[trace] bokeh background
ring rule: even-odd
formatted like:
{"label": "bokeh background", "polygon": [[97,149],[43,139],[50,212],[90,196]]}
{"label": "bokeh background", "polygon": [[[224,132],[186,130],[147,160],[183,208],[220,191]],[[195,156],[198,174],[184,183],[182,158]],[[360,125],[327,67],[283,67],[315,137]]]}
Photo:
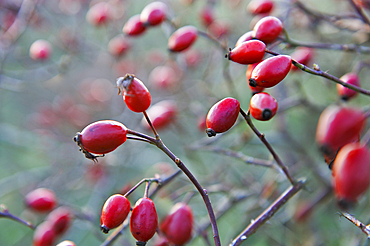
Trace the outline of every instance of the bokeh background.
{"label": "bokeh background", "polygon": [[[111,19],[106,25],[94,26],[86,20],[86,14],[97,1],[81,0],[1,0],[0,5],[0,202],[12,213],[36,225],[41,223],[46,215],[33,212],[24,206],[24,196],[33,189],[44,187],[55,191],[60,205],[71,206],[76,215],[71,228],[58,241],[70,239],[80,246],[100,245],[108,237],[99,231],[101,207],[110,195],[122,192],[142,179],[152,177],[157,174],[166,176],[176,171],[176,166],[158,149],[142,142],[129,141],[96,163],[86,159],[73,141],[75,134],[91,122],[103,119],[116,119],[131,129],[150,134],[141,124],[142,115],[131,111],[126,107],[115,85],[115,79],[128,73],[133,73],[146,84],[152,95],[152,104],[166,99],[174,101],[178,108],[176,120],[159,132],[164,142],[189,168],[208,191],[216,211],[229,202],[235,202],[218,221],[222,244],[226,245],[279,196],[290,184],[279,170],[244,163],[241,159],[223,155],[221,150],[228,150],[256,158],[272,161],[270,154],[241,118],[232,129],[216,138],[209,139],[204,130],[198,126],[212,105],[220,99],[230,96],[237,98],[243,109],[247,110],[251,94],[245,75],[247,67],[224,59],[225,51],[209,39],[199,36],[195,44],[185,52],[173,54],[167,50],[168,37],[177,27],[192,25],[213,37],[226,47],[233,47],[240,36],[251,29],[258,18],[247,12],[248,0],[217,0],[208,2],[203,0],[167,0],[170,22],[150,28],[141,36],[126,38],[130,46],[123,56],[117,57],[108,52],[108,43],[114,37],[122,34],[122,27],[131,16],[138,14],[151,1],[119,0],[104,1],[111,5]],[[339,210],[330,188],[331,173],[324,161],[315,142],[315,130],[319,115],[327,105],[341,103],[336,91],[336,83],[297,70],[289,74],[283,82],[267,91],[278,100],[280,110],[274,118],[267,122],[252,121],[266,136],[294,177],[307,179],[307,185],[272,218],[243,244],[251,245],[368,245],[365,234],[338,214]],[[348,1],[332,0],[324,1],[310,0],[299,2],[312,12],[303,11],[297,1],[276,0],[272,15],[281,19],[291,38],[306,43],[310,42],[369,45],[370,28],[359,19]],[[368,54],[315,48],[315,55],[309,66],[316,62],[322,70],[339,77],[353,70],[358,72],[364,89],[370,89],[369,81]],[[180,175],[154,198],[160,220],[174,204],[195,190],[184,175]],[[0,217],[0,245],[32,245],[33,232],[29,227]],[[193,208],[195,217],[194,238],[188,245],[207,245],[199,230],[210,221],[200,194],[195,194],[188,204]],[[173,88],[160,88],[149,81],[149,76],[153,69],[164,64],[176,70],[177,80]],[[29,47],[37,39],[46,39],[52,44],[51,59],[37,62],[29,57]],[[364,223],[369,222],[370,214],[369,197],[367,193],[351,212]],[[212,6],[216,25],[207,28],[201,21],[200,14],[207,4]],[[282,54],[292,54],[294,48],[279,40],[270,49]],[[352,106],[367,109],[370,99],[362,94],[347,103]],[[134,239],[126,229],[114,245],[134,245]],[[143,195],[143,188],[139,188],[129,198],[132,204]],[[306,206],[312,207],[307,216],[298,216]],[[347,18],[323,18],[334,16],[350,16]],[[229,73],[232,83],[224,75],[225,70]],[[212,242],[212,232],[208,229],[208,238]]]}

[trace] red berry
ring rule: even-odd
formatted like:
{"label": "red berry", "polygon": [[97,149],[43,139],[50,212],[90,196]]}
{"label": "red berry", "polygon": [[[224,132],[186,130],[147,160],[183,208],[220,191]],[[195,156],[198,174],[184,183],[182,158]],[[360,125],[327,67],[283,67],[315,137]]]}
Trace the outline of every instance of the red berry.
{"label": "red berry", "polygon": [[209,27],[207,26],[211,25],[215,18],[214,17],[214,11],[212,6],[207,5],[201,10],[200,15],[200,19],[202,23],[205,27]]}
{"label": "red berry", "polygon": [[209,33],[215,37],[215,38],[219,38],[226,35],[230,32],[230,28],[228,24],[227,23],[222,21],[217,20],[215,21],[214,21],[208,26],[207,31]]}
{"label": "red berry", "polygon": [[61,235],[65,233],[69,228],[71,224],[72,217],[71,213],[69,209],[65,207],[59,207],[51,212],[46,219],[47,221],[51,222],[52,226],[53,229],[56,235]]}
{"label": "red berry", "polygon": [[196,41],[198,33],[197,28],[193,26],[184,26],[175,31],[170,37],[168,41],[168,47],[170,51],[175,52],[180,52],[188,48],[189,47]]}
{"label": "red berry", "polygon": [[50,211],[56,206],[57,202],[57,198],[55,194],[52,190],[44,188],[39,188],[37,189],[32,191],[25,196],[25,202],[28,207],[35,211],[40,212],[48,212]]}
{"label": "red berry", "polygon": [[226,56],[228,59],[237,63],[246,65],[247,64],[251,64],[259,62],[263,59],[265,52],[266,45],[262,42],[258,40],[249,40],[251,41],[246,41],[237,46],[233,49],[231,51],[231,48]]}
{"label": "red berry", "polygon": [[103,120],[92,123],[87,126],[75,137],[75,141],[79,144],[80,143],[86,151],[96,154],[105,154],[110,152],[114,150],[119,146],[125,142],[127,138],[127,130],[126,126],[119,122],[112,120]]}
{"label": "red berry", "polygon": [[266,88],[273,87],[284,79],[289,72],[291,67],[291,57],[286,55],[280,55],[271,57],[259,63],[253,70],[249,83],[252,86],[258,86]]}
{"label": "red berry", "polygon": [[165,217],[164,221],[160,224],[160,229],[164,234],[168,240],[170,242],[176,245],[183,245],[191,239],[193,223],[193,213],[191,207],[186,204],[182,203],[177,203],[171,210],[169,214]]}
{"label": "red berry", "polygon": [[250,31],[246,33],[241,36],[237,41],[235,45],[235,47],[239,46],[242,43],[246,41],[248,41],[252,40],[254,36],[254,32],[252,31]]}
{"label": "red berry", "polygon": [[154,246],[170,246],[168,239],[164,237],[157,237],[154,243]]}
{"label": "red berry", "polygon": [[90,7],[86,15],[86,18],[87,22],[94,26],[100,26],[105,25],[112,20],[112,12],[111,5],[105,2],[100,2]]}
{"label": "red berry", "polygon": [[230,97],[223,99],[218,102],[212,106],[207,115],[206,120],[207,129],[206,131],[208,136],[211,137],[216,135],[216,133],[222,133],[230,129],[235,123],[237,119],[240,109],[240,105],[239,101],[233,98]]}
{"label": "red berry", "polygon": [[[313,58],[314,54],[314,50],[312,48],[302,47],[298,47],[291,55],[292,59],[293,59],[299,63],[300,63],[307,66]],[[295,71],[300,69],[292,64],[292,71]]]}
{"label": "red berry", "polygon": [[128,49],[130,48],[130,44],[126,38],[122,35],[117,35],[109,41],[108,46],[108,50],[110,54],[116,57],[119,57],[125,54]]}
{"label": "red berry", "polygon": [[358,141],[361,132],[366,123],[366,119],[362,111],[358,109],[354,108],[345,107],[337,106],[328,106],[321,114],[317,125],[316,134],[316,140],[320,148],[327,156],[327,158],[333,159],[338,149],[347,144],[353,142]]}
{"label": "red berry", "polygon": [[158,225],[158,219],[157,214],[154,203],[150,198],[145,197],[139,199],[136,203],[132,211],[132,214],[130,220],[130,230],[133,236],[136,240],[141,242],[145,242],[151,239],[154,235],[157,229]]}
{"label": "red berry", "polygon": [[248,84],[249,87],[252,92],[252,94],[255,94],[261,92],[265,89],[264,87],[256,86],[254,87],[249,85],[249,80],[251,77],[252,73],[254,69],[259,63],[253,63],[255,64],[250,64],[248,67],[247,71],[246,72],[246,77]]}
{"label": "red berry", "polygon": [[[354,97],[358,94],[358,92],[343,86],[339,84],[337,84],[337,88],[338,94],[343,100],[348,100]],[[349,84],[354,85],[359,87],[360,85],[360,80],[357,74],[355,73],[348,73],[344,75],[339,79]]]}
{"label": "red berry", "polygon": [[115,195],[110,196],[106,201],[102,209],[101,218],[101,228],[104,233],[108,233],[110,229],[116,228],[117,227],[121,224],[122,224],[128,215],[130,211],[131,207],[129,200],[124,196],[119,194],[115,194]]}
{"label": "red berry", "polygon": [[273,10],[274,6],[274,2],[270,0],[253,0],[248,4],[247,8],[248,12],[252,14],[253,15],[263,14],[267,14],[269,13]]}
{"label": "red berry", "polygon": [[[169,100],[165,100],[157,103],[150,108],[147,112],[148,115],[155,129],[158,130],[166,128],[170,123],[174,121],[178,112],[177,106],[176,105],[174,101]],[[145,119],[143,117],[142,124],[147,130],[151,130],[148,124]]]}
{"label": "red berry", "polygon": [[149,75],[148,82],[160,90],[165,90],[170,89],[176,87],[177,84],[178,86],[178,74],[176,74],[176,72],[172,67],[168,66],[159,66],[155,68],[154,68]]}
{"label": "red berry", "polygon": [[160,24],[166,19],[167,9],[167,5],[162,2],[156,1],[145,6],[140,15],[140,19],[143,24],[144,22],[144,25],[155,26]]}
{"label": "red berry", "polygon": [[53,246],[56,239],[56,235],[52,227],[52,225],[50,222],[46,221],[37,226],[37,227],[34,233],[33,238],[33,246]]}
{"label": "red berry", "polygon": [[35,41],[30,47],[29,54],[32,59],[37,60],[46,60],[49,58],[50,58],[52,51],[52,47],[50,43],[46,40],[43,40],[42,39]]}
{"label": "red berry", "polygon": [[131,36],[136,36],[142,34],[146,31],[146,29],[145,25],[141,22],[140,17],[140,15],[135,15],[128,19],[123,28],[123,33],[124,33]]}
{"label": "red berry", "polygon": [[370,182],[370,150],[366,146],[359,143],[349,143],[341,148],[338,153],[334,161],[333,168],[333,172],[334,188],[336,196],[339,201],[340,205],[345,206],[350,204],[347,203],[352,203],[356,202],[361,195],[368,189]]}
{"label": "red berry", "polygon": [[139,113],[143,112],[149,108],[151,101],[151,95],[148,90],[147,88],[142,81],[135,77],[136,76],[131,74],[127,74],[123,77],[121,77],[117,79],[117,85],[120,89],[122,86],[124,91],[123,96],[124,100],[128,108],[133,111]]}
{"label": "red berry", "polygon": [[55,246],[75,246],[77,245],[73,242],[68,240],[64,240],[66,241],[61,242]]}
{"label": "red berry", "polygon": [[272,16],[268,16],[263,18],[257,22],[253,29],[255,35],[254,36],[255,38],[260,40],[267,44],[273,42],[279,36],[283,29],[283,25],[281,21],[277,18]]}
{"label": "red berry", "polygon": [[252,116],[256,119],[262,121],[266,121],[270,119],[276,114],[278,106],[276,99],[267,93],[263,92],[261,92],[253,95],[250,101],[249,109]]}

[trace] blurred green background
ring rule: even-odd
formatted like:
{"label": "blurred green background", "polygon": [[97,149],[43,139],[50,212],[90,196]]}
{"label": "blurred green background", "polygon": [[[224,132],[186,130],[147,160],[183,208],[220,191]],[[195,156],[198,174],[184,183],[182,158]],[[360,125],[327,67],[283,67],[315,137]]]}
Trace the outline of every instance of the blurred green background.
{"label": "blurred green background", "polygon": [[[180,110],[175,122],[159,132],[164,142],[191,170],[203,186],[209,190],[212,203],[216,210],[222,203],[244,194],[248,197],[238,202],[218,220],[222,244],[226,245],[279,196],[289,185],[284,175],[277,170],[246,164],[240,160],[210,151],[209,148],[229,149],[257,158],[272,160],[267,150],[253,134],[241,117],[232,129],[203,148],[204,141],[209,141],[204,131],[199,130],[197,125],[216,101],[229,96],[237,98],[246,112],[251,95],[245,76],[246,66],[230,62],[224,58],[225,52],[201,35],[190,50],[180,54],[170,54],[167,49],[167,39],[176,28],[168,23],[148,29],[143,35],[128,38],[131,46],[124,56],[117,58],[108,53],[108,42],[115,36],[122,33],[122,27],[128,18],[139,13],[150,1],[116,0],[107,1],[113,8],[113,20],[104,26],[96,27],[86,22],[86,12],[96,1],[78,0],[20,1],[0,1],[1,34],[0,67],[0,202],[12,213],[36,225],[42,222],[46,215],[34,213],[24,206],[24,196],[33,189],[43,187],[54,190],[61,205],[71,206],[77,215],[70,230],[57,241],[72,240],[79,246],[99,245],[108,237],[99,231],[100,209],[109,196],[156,174],[167,175],[175,171],[177,167],[159,150],[142,142],[128,141],[95,164],[85,158],[73,141],[74,135],[90,123],[102,119],[113,119],[122,122],[130,129],[146,132],[140,124],[143,116],[127,109],[115,85],[116,78],[132,72],[146,84],[152,94],[152,104],[167,99],[174,100]],[[295,178],[305,177],[308,185],[294,197],[271,219],[243,244],[245,245],[369,245],[366,236],[360,230],[338,215],[339,210],[330,191],[325,199],[315,205],[316,199],[327,190],[331,174],[317,148],[314,137],[318,117],[325,107],[339,102],[334,82],[298,71],[289,74],[283,82],[267,91],[277,99],[281,110],[270,122],[255,122],[258,129],[266,134],[267,138]],[[369,45],[369,28],[357,19],[342,19],[336,22],[329,22],[303,12],[294,1],[276,1],[272,15],[279,17],[292,39],[307,42]],[[227,47],[233,47],[240,36],[253,28],[254,17],[246,10],[249,0],[217,0],[212,4],[216,20],[228,27],[228,34],[217,39]],[[322,70],[339,77],[355,68],[361,62],[368,62],[368,55],[339,51],[316,49],[314,61]],[[197,0],[168,1],[169,17],[178,26],[193,25],[203,32],[211,31],[200,22],[199,13],[209,2]],[[161,191],[154,199],[161,220],[171,207],[195,189],[182,174]],[[0,245],[32,245],[32,229],[11,220],[0,218]],[[147,81],[150,73],[156,66],[168,64],[179,69],[179,86],[169,90],[158,89]],[[303,4],[316,13],[344,16],[356,14],[348,1],[320,1],[308,0]],[[29,48],[36,39],[47,39],[52,45],[53,51],[49,61],[35,61],[29,57]],[[209,221],[202,198],[197,193],[189,202],[195,214],[194,235],[199,235],[198,228]],[[367,193],[351,212],[366,224],[370,217],[369,197]],[[9,42],[7,28],[12,14],[22,19],[15,39]],[[362,94],[347,104],[357,107],[368,108],[369,99]],[[312,213],[304,220],[297,220],[297,213],[306,205],[314,202]],[[134,245],[134,239],[126,229],[115,245]],[[369,69],[365,66],[359,73],[363,88],[369,89]],[[270,48],[279,53],[290,54],[295,50],[282,43]],[[186,62],[187,53],[194,52],[200,56],[195,67]],[[231,91],[223,75],[224,66],[230,73],[235,91]],[[132,204],[143,195],[142,187],[129,197]],[[188,245],[207,245],[202,237],[197,236]],[[212,242],[212,231],[208,230],[208,238]]]}

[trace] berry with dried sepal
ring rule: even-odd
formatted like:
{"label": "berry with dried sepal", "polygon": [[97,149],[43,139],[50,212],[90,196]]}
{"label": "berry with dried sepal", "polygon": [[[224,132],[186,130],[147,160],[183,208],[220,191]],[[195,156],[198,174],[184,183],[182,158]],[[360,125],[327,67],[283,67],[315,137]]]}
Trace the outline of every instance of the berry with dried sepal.
{"label": "berry with dried sepal", "polygon": [[278,108],[278,104],[275,98],[265,92],[261,92],[253,95],[250,101],[249,109],[252,116],[256,119],[262,121],[266,121],[271,119],[276,113]]}
{"label": "berry with dried sepal", "polygon": [[115,228],[122,224],[127,217],[130,211],[131,207],[129,200],[124,196],[119,194],[115,194],[108,198],[105,203],[102,209],[101,218],[101,229],[104,233],[108,233],[111,229]]}

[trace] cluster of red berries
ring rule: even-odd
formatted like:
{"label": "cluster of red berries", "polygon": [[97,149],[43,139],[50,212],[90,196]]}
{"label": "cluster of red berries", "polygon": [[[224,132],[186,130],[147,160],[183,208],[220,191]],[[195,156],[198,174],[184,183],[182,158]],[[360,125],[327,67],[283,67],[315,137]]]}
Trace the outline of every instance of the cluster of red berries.
{"label": "cluster of red berries", "polygon": [[322,112],[317,125],[316,136],[316,140],[325,157],[327,163],[332,170],[332,175],[334,190],[340,205],[345,208],[355,203],[364,192],[368,189],[370,182],[370,151],[366,144],[359,142],[360,135],[366,123],[366,116],[360,109],[343,106],[329,106]]}
{"label": "cluster of red berries", "polygon": [[[175,245],[182,245],[190,240],[192,234],[193,216],[191,207],[183,203],[178,203],[173,208],[160,225],[159,227],[161,234],[163,234],[167,242],[173,243]],[[158,226],[158,218],[154,203],[150,198],[144,196],[138,200],[132,210],[130,220],[130,231],[134,238],[138,241],[140,245],[144,244],[152,238],[157,230]],[[123,195],[115,194],[107,199],[103,207],[101,215],[101,228],[104,233],[108,233],[112,229],[117,227],[123,223],[129,214],[131,208],[129,200]]]}
{"label": "cluster of red berries", "polygon": [[[38,225],[34,233],[33,240],[33,246],[51,246],[55,245],[57,238],[61,236],[68,230],[71,225],[72,221],[72,214],[70,210],[66,207],[59,207],[54,209],[57,204],[57,199],[55,193],[51,190],[44,188],[39,188],[28,193],[25,197],[25,202],[27,207],[37,212],[44,213],[50,212],[46,218],[42,223]],[[60,246],[75,246],[74,242],[68,241],[64,241],[57,245]]]}

